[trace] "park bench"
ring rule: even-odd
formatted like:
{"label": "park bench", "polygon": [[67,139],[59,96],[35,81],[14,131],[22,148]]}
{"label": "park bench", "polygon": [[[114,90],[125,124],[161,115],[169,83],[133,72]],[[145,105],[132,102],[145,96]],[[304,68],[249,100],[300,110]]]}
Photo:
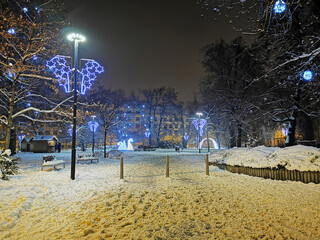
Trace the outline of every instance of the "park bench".
{"label": "park bench", "polygon": [[[55,155],[44,155],[43,158],[43,162],[41,167],[41,171],[43,171],[45,167],[47,171],[48,170],[51,168],[53,170],[57,170],[63,168],[65,168],[65,161],[61,160],[57,160],[55,157]],[[57,168],[59,166],[62,168]]]}
{"label": "park bench", "polygon": [[86,163],[87,161],[91,161],[92,164],[94,162],[92,161],[97,161],[97,163],[99,162],[99,158],[94,156],[93,154],[80,153],[79,155],[78,153],[78,156],[77,163],[81,162]]}

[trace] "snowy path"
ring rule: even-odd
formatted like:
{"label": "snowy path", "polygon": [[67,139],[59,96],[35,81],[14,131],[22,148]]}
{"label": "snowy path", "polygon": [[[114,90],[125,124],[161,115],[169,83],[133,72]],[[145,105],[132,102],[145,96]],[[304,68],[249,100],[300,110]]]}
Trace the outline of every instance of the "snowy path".
{"label": "snowy path", "polygon": [[298,182],[282,182],[229,173],[210,167],[210,176],[205,175],[204,155],[170,152],[170,178],[165,178],[165,152],[147,153],[128,153],[125,159],[124,181],[119,181],[119,160],[103,160],[98,164],[76,166],[76,181],[70,180],[70,165],[64,170],[56,172],[40,172],[39,168],[31,167],[38,164],[37,160],[23,169],[20,175],[12,177],[10,181],[0,181],[0,239],[166,239],[320,239],[320,185],[305,184]]}

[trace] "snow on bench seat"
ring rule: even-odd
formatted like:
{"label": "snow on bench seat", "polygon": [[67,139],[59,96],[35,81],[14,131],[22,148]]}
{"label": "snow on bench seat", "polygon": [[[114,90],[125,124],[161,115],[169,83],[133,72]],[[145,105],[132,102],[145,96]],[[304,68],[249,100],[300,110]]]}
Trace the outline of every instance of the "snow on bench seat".
{"label": "snow on bench seat", "polygon": [[48,161],[43,163],[41,167],[41,171],[42,169],[43,171],[44,167],[51,167],[54,169],[52,170],[57,170],[57,166],[62,166],[62,168],[65,168],[65,161],[61,160],[51,160],[53,161]]}
{"label": "snow on bench seat", "polygon": [[92,161],[97,161],[98,164],[99,160],[97,156],[96,158],[93,154],[78,154],[77,164],[78,163],[81,161],[84,163],[86,163],[86,161],[91,161],[92,164],[94,162]]}

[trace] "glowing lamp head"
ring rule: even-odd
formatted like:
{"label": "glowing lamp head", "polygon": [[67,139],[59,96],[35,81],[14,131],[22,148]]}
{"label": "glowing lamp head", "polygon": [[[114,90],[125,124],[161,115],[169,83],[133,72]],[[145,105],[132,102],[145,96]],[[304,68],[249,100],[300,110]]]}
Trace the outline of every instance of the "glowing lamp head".
{"label": "glowing lamp head", "polygon": [[200,117],[200,116],[204,115],[200,112],[197,112],[196,115]]}
{"label": "glowing lamp head", "polygon": [[72,41],[83,42],[86,40],[84,36],[80,34],[76,33],[71,33],[67,35],[67,38],[68,40],[74,42]]}
{"label": "glowing lamp head", "polygon": [[313,75],[312,71],[308,70],[306,70],[303,74],[303,79],[306,81],[311,81],[313,79]]}
{"label": "glowing lamp head", "polygon": [[283,13],[286,9],[286,5],[284,1],[282,0],[278,0],[274,5],[273,9],[275,13],[279,14]]}

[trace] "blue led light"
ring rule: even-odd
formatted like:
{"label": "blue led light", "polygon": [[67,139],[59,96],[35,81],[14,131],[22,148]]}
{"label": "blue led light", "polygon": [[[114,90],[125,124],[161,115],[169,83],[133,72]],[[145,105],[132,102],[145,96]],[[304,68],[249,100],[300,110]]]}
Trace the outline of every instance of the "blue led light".
{"label": "blue led light", "polygon": [[15,35],[14,34],[16,33],[14,28],[12,28],[7,31],[9,34]]}
{"label": "blue led light", "polygon": [[207,120],[205,119],[200,119],[200,121],[199,121],[196,119],[192,121],[193,124],[197,131],[199,131],[199,135],[202,136],[203,136],[203,129],[207,122]]}
{"label": "blue led light", "polygon": [[26,7],[24,7],[23,10],[25,13],[28,12],[28,8]]}
{"label": "blue led light", "polygon": [[313,79],[313,75],[312,71],[308,70],[306,70],[303,74],[303,79],[306,81],[311,81]]}
{"label": "blue led light", "polygon": [[73,128],[72,130],[71,128],[67,130],[70,136],[74,135],[73,134]]}
{"label": "blue led light", "polygon": [[149,131],[147,131],[144,133],[146,138],[149,138],[151,134],[151,132]]}
{"label": "blue led light", "polygon": [[277,14],[283,13],[286,9],[286,5],[284,1],[282,0],[278,0],[274,5],[273,10],[274,8],[275,13],[279,13]]}
{"label": "blue led light", "polygon": [[92,132],[96,132],[97,129],[99,125],[98,122],[94,121],[89,121],[88,123],[89,127]]}
{"label": "blue led light", "polygon": [[[73,70],[68,66],[65,57],[56,56],[51,59],[52,60],[47,61],[46,65],[54,74],[57,79],[60,86],[63,86],[66,93],[70,93],[72,91],[71,84],[71,74]],[[104,68],[98,63],[95,61],[91,60],[86,62],[85,67],[81,69],[80,74],[81,79],[80,88],[80,93],[84,95],[87,89],[90,89],[92,85],[92,82],[97,78],[97,74],[100,73],[104,72]]]}
{"label": "blue led light", "polygon": [[100,74],[105,71],[104,70],[104,69],[98,62],[91,60],[86,62],[85,67],[81,69],[80,73],[81,77],[81,84],[80,93],[84,95],[87,89],[90,89],[92,85],[92,83],[97,77],[96,73]]}
{"label": "blue led light", "polygon": [[66,93],[70,93],[72,91],[70,85],[70,75],[72,71],[70,67],[68,66],[67,65],[66,59],[63,57],[56,56],[51,59],[52,60],[47,61],[46,66],[53,72],[55,76],[58,80],[59,85],[64,87],[64,89]]}

